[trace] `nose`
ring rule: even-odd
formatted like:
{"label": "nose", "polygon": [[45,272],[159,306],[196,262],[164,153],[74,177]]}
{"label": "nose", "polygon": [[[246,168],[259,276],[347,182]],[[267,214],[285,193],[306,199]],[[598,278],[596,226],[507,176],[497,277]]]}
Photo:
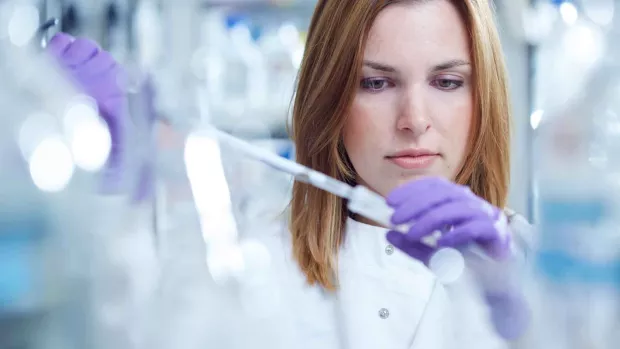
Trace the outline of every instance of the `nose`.
{"label": "nose", "polygon": [[416,136],[422,135],[431,127],[430,116],[427,109],[426,102],[423,91],[417,87],[408,88],[404,94],[402,100],[401,108],[397,122],[397,126],[398,130],[411,132]]}

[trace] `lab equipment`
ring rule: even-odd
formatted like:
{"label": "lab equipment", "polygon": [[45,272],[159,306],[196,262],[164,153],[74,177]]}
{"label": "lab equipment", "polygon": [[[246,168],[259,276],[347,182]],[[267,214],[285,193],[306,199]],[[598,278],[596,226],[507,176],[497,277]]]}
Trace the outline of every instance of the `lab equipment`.
{"label": "lab equipment", "polygon": [[[386,203],[384,198],[361,185],[353,186],[333,178],[315,170],[309,168],[248,143],[227,133],[212,127],[207,127],[206,132],[211,134],[224,144],[232,147],[255,159],[260,161],[280,171],[288,173],[298,181],[309,184],[342,198],[346,199],[349,210],[384,226],[389,227],[401,233],[407,233],[410,229],[406,226],[394,226],[391,221],[393,210]],[[430,247],[436,247],[438,235],[421,237],[420,241]],[[472,247],[472,252],[484,259],[490,259],[481,250]]]}
{"label": "lab equipment", "polygon": [[[620,106],[617,101],[620,88],[618,38],[620,19],[616,16],[612,28],[605,28],[582,21],[561,26],[557,31],[554,49],[550,56],[556,70],[550,70],[547,81],[554,81],[554,85],[572,85],[569,91],[546,98],[537,130],[536,155],[536,170],[539,219],[538,240],[534,255],[533,278],[530,292],[536,313],[531,346],[539,348],[615,348],[620,338],[620,238],[618,232],[620,209],[618,180],[620,173],[620,138],[618,132]],[[580,45],[582,39],[589,37],[586,45]],[[578,69],[573,62],[580,63],[583,69]]]}
{"label": "lab equipment", "polygon": [[[617,346],[620,326],[620,238],[617,233],[620,204],[617,199],[618,136],[609,134],[610,123],[615,123],[616,111],[602,111],[607,103],[605,99],[611,85],[604,82],[609,77],[600,75],[586,88],[594,94],[587,93],[584,99],[569,104],[569,108],[550,112],[547,117],[555,119],[540,127],[541,162],[547,163],[539,166],[539,245],[536,253],[535,268],[536,282],[540,298],[537,308],[547,324],[538,335],[539,347],[554,348],[611,348]],[[606,76],[613,69],[602,68]]]}
{"label": "lab equipment", "polygon": [[[94,137],[85,142],[74,137],[76,133],[91,131],[90,135],[103,135],[107,130],[98,128],[97,118],[83,102],[80,96],[53,66],[50,61],[29,43],[37,37],[38,19],[34,5],[26,1],[12,2],[0,3],[0,30],[10,28],[7,22],[19,23],[24,32],[12,31],[9,36],[0,35],[0,73],[3,77],[0,87],[0,103],[3,107],[0,131],[0,157],[3,168],[0,175],[0,299],[0,347],[14,349],[63,348],[72,349],[90,347],[95,320],[90,296],[91,276],[87,273],[92,264],[93,251],[91,221],[94,204],[93,197],[94,180],[92,173],[84,170],[75,153],[81,151],[91,159],[105,159],[107,155],[105,144],[98,144],[98,138]],[[74,106],[84,112],[78,120],[71,117]],[[92,149],[103,149],[102,154],[93,154]]]}
{"label": "lab equipment", "polygon": [[38,39],[36,43],[36,44],[42,46],[40,47],[45,47],[47,44],[47,35],[49,30],[59,24],[59,20],[56,18],[51,18],[49,19],[43,23],[41,25],[37,31],[35,38]]}
{"label": "lab equipment", "polygon": [[[133,186],[121,186],[116,180],[120,178],[135,179],[133,168],[120,166],[118,161],[109,158],[114,140],[114,157],[126,159],[133,154],[126,139],[118,136],[115,122],[127,122],[125,91],[118,86],[116,62],[91,42],[60,36],[66,40],[61,47],[48,47],[48,51],[58,49],[58,55],[41,54],[40,47],[22,44],[37,41],[37,30],[27,31],[29,37],[0,36],[0,72],[3,78],[0,88],[0,102],[5,107],[1,130],[0,157],[4,165],[0,180],[0,257],[4,259],[0,269],[0,292],[3,296],[0,309],[0,347],[13,349],[142,348],[151,322],[150,310],[155,300],[153,294],[158,281],[156,257],[152,231],[152,208],[146,203],[139,205],[132,202]],[[39,24],[33,20],[36,9],[25,1],[0,3],[0,29],[11,28],[4,20],[20,23],[22,29]],[[101,176],[105,179],[105,195],[101,195]],[[18,30],[10,35],[23,35]],[[49,20],[41,28],[50,26]]]}
{"label": "lab equipment", "polygon": [[[93,270],[97,277],[93,284],[93,301],[98,307],[96,314],[114,311],[114,318],[101,321],[94,335],[97,345],[119,348],[140,348],[147,341],[145,337],[152,324],[149,315],[156,299],[154,294],[159,281],[159,267],[156,255],[156,246],[153,222],[153,208],[150,203],[153,170],[149,161],[154,153],[150,147],[153,143],[150,137],[155,116],[152,107],[153,92],[147,80],[138,91],[129,91],[126,72],[108,52],[100,50],[95,42],[87,39],[76,39],[69,35],[61,33],[52,38],[48,47],[48,51],[71,80],[86,93],[92,106],[105,121],[111,135],[111,154],[104,167],[101,197],[97,200],[102,206],[96,217],[97,223],[92,230],[100,247],[98,269]],[[115,292],[110,292],[110,284],[115,284]],[[128,96],[133,97],[131,106]],[[75,118],[81,117],[76,113]]]}
{"label": "lab equipment", "polygon": [[[216,137],[219,141],[240,151],[276,169],[290,174],[298,181],[309,184],[349,201],[348,206],[351,211],[371,219],[380,224],[387,226],[392,226],[390,219],[392,212],[390,208],[385,204],[385,199],[379,195],[362,186],[352,186],[322,173],[311,169],[273,153],[252,145],[227,133],[212,127],[208,127],[205,132]],[[399,231],[403,231],[403,227],[398,227]],[[435,243],[427,240],[426,240],[430,245]]]}
{"label": "lab equipment", "polygon": [[300,66],[304,48],[303,35],[301,34],[299,24],[292,20],[289,20],[277,25],[267,26],[261,30],[259,41],[260,48],[270,81],[274,81],[270,85],[266,108],[271,108],[271,110],[265,109],[266,113],[276,116],[286,110],[290,104],[292,95],[294,95],[297,72]]}

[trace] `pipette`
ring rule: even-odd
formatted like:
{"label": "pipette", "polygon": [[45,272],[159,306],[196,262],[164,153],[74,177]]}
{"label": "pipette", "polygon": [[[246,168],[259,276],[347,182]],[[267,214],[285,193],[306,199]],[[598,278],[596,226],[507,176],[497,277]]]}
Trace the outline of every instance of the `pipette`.
{"label": "pipette", "polygon": [[37,39],[36,45],[40,45],[40,48],[44,48],[47,44],[47,38],[46,36],[49,30],[59,24],[59,20],[56,18],[51,18],[41,24],[37,30],[35,35],[33,39]]}
{"label": "pipette", "polygon": [[37,34],[40,35],[44,35],[48,30],[57,25],[58,25],[59,21],[57,18],[52,17],[46,21],[41,24],[37,30]]}
{"label": "pipette", "polygon": [[[247,142],[210,126],[207,131],[224,144],[233,148],[280,171],[287,173],[293,176],[295,180],[312,185],[347,200],[347,206],[350,211],[367,218],[381,225],[404,234],[410,229],[407,225],[399,225],[395,226],[390,222],[394,210],[387,205],[385,198],[361,185],[352,186],[322,173],[304,166],[296,162],[283,158],[272,152],[252,145]],[[437,247],[438,233],[422,238],[421,242],[432,248]],[[477,246],[472,245],[467,249],[473,254],[486,260],[490,259]]]}

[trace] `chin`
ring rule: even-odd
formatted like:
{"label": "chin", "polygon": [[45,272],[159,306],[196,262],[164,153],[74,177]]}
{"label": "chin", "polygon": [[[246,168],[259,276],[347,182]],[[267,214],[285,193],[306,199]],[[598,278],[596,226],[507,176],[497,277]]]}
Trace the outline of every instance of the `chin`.
{"label": "chin", "polygon": [[378,191],[380,195],[385,196],[389,195],[393,190],[405,184],[429,175],[411,175],[409,176],[404,176],[391,180],[383,185],[378,187],[380,190]]}
{"label": "chin", "polygon": [[385,197],[391,193],[395,189],[409,182],[426,177],[433,177],[437,176],[447,178],[446,174],[435,173],[435,171],[423,171],[425,172],[411,173],[403,173],[383,175],[377,175],[372,178],[382,178],[371,182],[379,185],[372,185],[358,177],[357,184],[363,185],[381,195]]}
{"label": "chin", "polygon": [[403,176],[399,181],[399,183],[406,183],[415,180],[427,177],[432,177],[441,176],[443,175],[436,174],[429,171],[430,172],[424,173],[408,174]]}
{"label": "chin", "polygon": [[406,174],[405,174],[394,180],[391,186],[390,187],[390,191],[396,189],[396,188],[412,181],[427,177],[442,177],[446,178],[448,177],[443,174],[438,174],[430,172],[426,173]]}

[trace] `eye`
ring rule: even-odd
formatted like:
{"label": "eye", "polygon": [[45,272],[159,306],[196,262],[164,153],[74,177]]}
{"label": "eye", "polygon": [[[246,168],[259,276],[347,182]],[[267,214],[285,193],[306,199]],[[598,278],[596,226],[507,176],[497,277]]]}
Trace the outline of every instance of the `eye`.
{"label": "eye", "polygon": [[389,86],[389,82],[387,79],[381,78],[366,78],[361,80],[360,86],[362,89],[367,90],[371,92],[379,92],[383,90]]}
{"label": "eye", "polygon": [[463,86],[463,81],[459,80],[452,79],[446,78],[439,78],[432,81],[431,85],[438,88],[442,90],[448,90],[446,91],[454,90],[462,86]]}

